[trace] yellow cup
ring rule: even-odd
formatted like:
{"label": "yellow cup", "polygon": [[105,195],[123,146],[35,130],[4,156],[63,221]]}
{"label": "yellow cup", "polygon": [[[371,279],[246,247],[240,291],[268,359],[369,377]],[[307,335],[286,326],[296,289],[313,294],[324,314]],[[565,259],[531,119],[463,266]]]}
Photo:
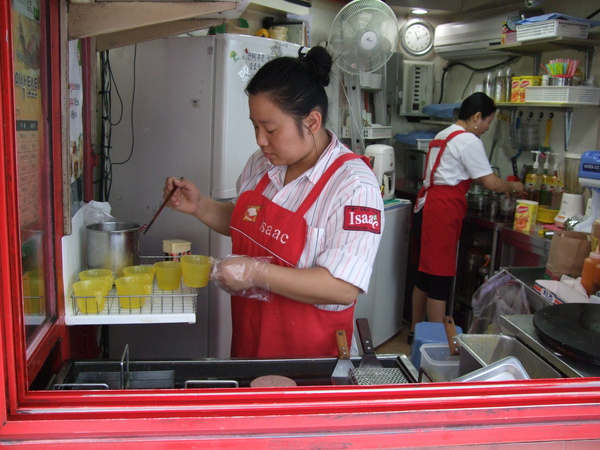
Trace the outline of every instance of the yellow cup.
{"label": "yellow cup", "polygon": [[115,279],[115,284],[119,298],[121,308],[130,309],[138,309],[143,307],[146,300],[146,296],[150,296],[152,293],[152,281],[149,275],[135,275],[131,276],[126,276]]}
{"label": "yellow cup", "polygon": [[198,255],[185,255],[181,257],[181,265],[183,277],[183,281],[186,286],[197,288],[206,286],[208,282],[210,270],[210,259],[208,256]]}
{"label": "yellow cup", "polygon": [[162,261],[154,264],[154,267],[156,271],[156,279],[159,288],[163,290],[172,290],[180,288],[182,274],[181,263],[178,261]]}
{"label": "yellow cup", "polygon": [[107,281],[101,278],[94,278],[96,279],[82,280],[74,283],[73,288],[79,310],[85,314],[96,314],[104,309],[106,300],[105,296],[107,295],[110,288]]}
{"label": "yellow cup", "polygon": [[112,271],[108,269],[89,269],[79,273],[79,280],[87,280],[96,278],[100,278],[105,280],[109,285],[112,289],[114,282],[114,276]]}
{"label": "yellow cup", "polygon": [[43,272],[36,270],[26,272],[23,276],[24,313],[28,315],[36,315],[41,313],[44,296],[44,283]]}
{"label": "yellow cup", "polygon": [[124,276],[148,275],[151,277],[151,284],[154,280],[155,272],[155,267],[148,265],[136,265],[134,266],[124,267],[123,272]]}

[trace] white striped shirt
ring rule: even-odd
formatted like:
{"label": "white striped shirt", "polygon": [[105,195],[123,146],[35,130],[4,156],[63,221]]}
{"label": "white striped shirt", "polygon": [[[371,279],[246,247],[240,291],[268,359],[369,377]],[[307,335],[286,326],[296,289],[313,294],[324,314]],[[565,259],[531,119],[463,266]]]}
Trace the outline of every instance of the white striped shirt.
{"label": "white striped shirt", "polygon": [[[344,230],[344,206],[359,206],[373,208],[380,211],[382,233],[384,225],[384,209],[380,188],[373,172],[360,158],[346,162],[338,169],[315,202],[308,210],[305,217],[308,226],[305,247],[297,265],[297,268],[324,267],[336,278],[349,282],[363,291],[367,291],[371,274],[381,235],[366,231]],[[267,171],[271,181],[262,194],[275,203],[291,211],[296,211],[322,175],[338,156],[351,151],[341,144],[331,132],[332,140],[315,165],[299,177],[285,186],[283,184],[287,166],[273,166],[259,149],[251,156],[237,182],[238,197],[244,191],[253,190]],[[317,305],[323,309],[334,311],[342,310],[350,306],[335,305]]]}

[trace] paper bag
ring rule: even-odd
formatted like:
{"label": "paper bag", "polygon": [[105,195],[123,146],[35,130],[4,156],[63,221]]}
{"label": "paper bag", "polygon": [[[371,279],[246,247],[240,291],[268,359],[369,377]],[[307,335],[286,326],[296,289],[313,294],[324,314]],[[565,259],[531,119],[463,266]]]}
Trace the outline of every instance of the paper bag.
{"label": "paper bag", "polygon": [[546,269],[546,275],[549,275],[551,279],[560,279],[562,275],[567,275],[574,278],[581,277],[584,261],[589,255],[592,250],[591,245],[591,235],[587,233],[572,231],[561,230],[555,232],[552,239]]}

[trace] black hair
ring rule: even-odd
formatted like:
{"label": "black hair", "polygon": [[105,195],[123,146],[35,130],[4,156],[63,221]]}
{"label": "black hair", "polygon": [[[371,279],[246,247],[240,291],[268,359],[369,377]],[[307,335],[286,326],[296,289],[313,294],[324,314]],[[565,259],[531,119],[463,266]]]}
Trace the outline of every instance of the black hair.
{"label": "black hair", "polygon": [[486,118],[496,112],[497,108],[493,100],[485,94],[481,92],[476,92],[465,99],[462,103],[459,111],[458,118],[462,120],[467,120],[478,112],[481,112],[482,118]]}
{"label": "black hair", "polygon": [[301,49],[297,58],[287,56],[274,59],[268,62],[260,68],[247,85],[245,92],[249,95],[264,94],[283,111],[295,118],[300,132],[302,133],[302,120],[308,116],[315,108],[321,112],[324,125],[327,121],[328,107],[328,99],[324,88],[329,84],[332,65],[332,57],[324,47],[315,46],[304,55]]}

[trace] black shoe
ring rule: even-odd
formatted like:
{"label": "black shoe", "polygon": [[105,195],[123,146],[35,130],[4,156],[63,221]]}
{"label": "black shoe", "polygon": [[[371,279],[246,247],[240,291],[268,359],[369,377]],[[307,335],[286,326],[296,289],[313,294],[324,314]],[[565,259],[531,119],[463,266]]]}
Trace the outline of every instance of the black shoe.
{"label": "black shoe", "polygon": [[407,344],[411,346],[414,338],[414,332],[410,331],[407,338]]}

